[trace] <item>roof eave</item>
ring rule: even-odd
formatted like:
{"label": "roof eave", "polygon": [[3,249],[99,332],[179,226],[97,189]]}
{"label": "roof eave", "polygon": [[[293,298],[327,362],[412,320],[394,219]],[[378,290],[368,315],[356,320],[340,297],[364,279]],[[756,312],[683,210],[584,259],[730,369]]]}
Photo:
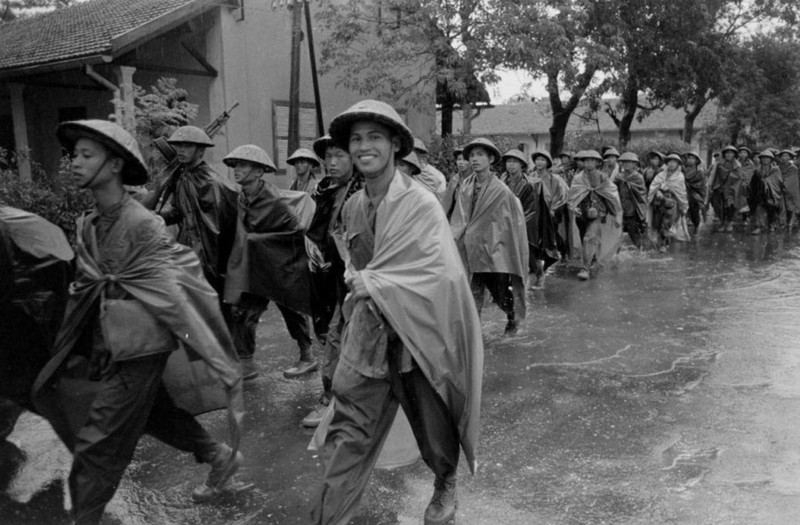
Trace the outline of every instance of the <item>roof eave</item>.
{"label": "roof eave", "polygon": [[9,68],[4,70],[0,70],[0,80],[4,80],[58,71],[80,68],[86,65],[105,64],[113,61],[113,57],[107,54],[95,54],[80,57],[76,57],[60,61],[37,64],[21,67]]}

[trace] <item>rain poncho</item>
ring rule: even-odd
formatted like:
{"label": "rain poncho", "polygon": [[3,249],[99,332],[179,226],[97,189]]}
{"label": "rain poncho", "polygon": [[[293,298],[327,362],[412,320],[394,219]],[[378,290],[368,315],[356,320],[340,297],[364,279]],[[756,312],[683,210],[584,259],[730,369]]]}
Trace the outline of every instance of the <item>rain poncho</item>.
{"label": "rain poncho", "polygon": [[[453,241],[442,209],[437,200],[408,177],[396,172],[388,191],[376,210],[374,250],[373,258],[360,273],[372,299],[452,413],[461,437],[461,444],[471,469],[475,470],[475,452],[479,429],[481,386],[483,370],[483,347],[480,323],[465,273],[460,271],[458,249]],[[365,205],[366,194],[360,191],[347,205],[345,211]],[[502,183],[492,178],[504,189]]]}
{"label": "rain poncho", "polygon": [[[695,202],[701,207],[703,207],[707,197],[707,190],[706,175],[704,171],[701,167],[697,166],[692,168],[685,168],[683,173],[686,186],[687,197],[690,202]],[[752,176],[752,171],[749,175]]]}
{"label": "rain poncho", "polygon": [[[93,255],[96,251],[92,230],[98,212],[94,211],[78,219],[77,266],[75,280],[72,284],[64,320],[55,342],[54,355],[37,379],[34,388],[34,405],[46,416],[66,444],[72,443],[72,421],[81,419],[68,412],[80,409],[69,405],[69,400],[60,397],[55,387],[61,372],[68,366],[72,352],[81,351],[77,342],[97,318],[101,292],[113,286],[141,303],[151,315],[167,328],[187,353],[190,361],[202,360],[221,382],[218,386],[227,392],[229,416],[233,446],[237,448],[244,410],[242,398],[240,372],[233,345],[219,307],[218,297],[204,278],[198,258],[191,250],[170,240],[161,220],[127,196],[121,206],[120,215],[107,234],[109,238],[133,236],[137,243],[130,249],[121,249],[107,255],[118,270],[113,274],[107,273]],[[190,398],[171,388],[165,374],[165,384],[181,407],[196,412],[195,407],[182,406],[181,400]]]}
{"label": "rain poncho", "polygon": [[[580,215],[581,203],[586,199],[595,200],[603,206],[608,214],[604,221],[600,219],[599,238],[590,240],[600,245],[595,255],[599,264],[603,264],[616,253],[620,245],[622,230],[622,209],[616,185],[602,173],[597,185],[593,187],[585,171],[580,171],[574,178],[568,194],[568,207],[571,213],[572,238],[579,248],[581,242],[577,229],[575,215]],[[572,250],[573,258],[581,252],[574,245]],[[584,236],[583,243],[590,241]],[[585,265],[591,264],[591,261],[584,261]]]}
{"label": "rain poncho", "polygon": [[469,276],[475,273],[503,273],[511,275],[515,312],[518,319],[525,318],[525,284],[528,272],[529,254],[526,223],[522,206],[511,190],[495,176],[489,176],[475,204],[475,209],[471,209],[477,176],[473,174],[463,180],[458,192],[454,210],[451,220],[451,230],[463,262]]}
{"label": "rain poncho", "polygon": [[0,341],[4,341],[0,348],[0,397],[9,398],[31,410],[30,391],[35,379],[50,357],[50,351],[62,319],[71,275],[71,263],[74,255],[61,229],[36,215],[7,206],[0,206]]}
{"label": "rain poncho", "polygon": [[446,191],[447,185],[447,181],[444,175],[437,169],[430,164],[426,164],[422,169],[420,173],[413,178],[430,191],[441,201]]}
{"label": "rain poncho", "polygon": [[543,173],[535,172],[528,181],[533,195],[533,209],[530,218],[526,210],[527,231],[528,241],[536,258],[544,261],[545,269],[559,259],[559,252],[565,251],[566,240],[564,208],[567,202],[569,188],[566,182],[559,176],[546,171]]}
{"label": "rain poncho", "polygon": [[658,173],[650,186],[648,196],[648,202],[650,205],[648,222],[652,227],[653,223],[654,208],[656,204],[659,191],[664,195],[669,194],[674,201],[677,208],[677,216],[674,221],[669,230],[669,236],[680,241],[685,241],[690,238],[686,219],[689,205],[686,189],[686,183],[682,172],[679,168],[674,171],[670,171],[666,169]]}
{"label": "rain poncho", "polygon": [[207,280],[218,293],[222,293],[225,270],[236,230],[236,202],[238,190],[234,184],[214,171],[205,161],[188,170],[183,168],[177,179],[175,191],[171,200],[172,208],[162,214],[167,224],[179,224],[177,241],[195,251],[199,258]]}
{"label": "rain poncho", "polygon": [[[228,264],[224,298],[227,303],[238,304],[244,291],[276,302],[294,311],[310,314],[310,289],[308,260],[305,244],[305,231],[298,216],[290,205],[288,199],[273,185],[263,180],[255,182],[258,186],[251,197],[244,190],[240,193],[238,203],[237,231]],[[300,196],[305,203],[302,207],[313,211],[313,202],[307,194],[300,192],[291,192],[292,197]]]}
{"label": "rain poncho", "polygon": [[449,221],[455,208],[455,202],[462,178],[461,173],[455,173],[447,183],[445,191],[442,197],[442,205],[445,211],[447,217]]}
{"label": "rain poncho", "polygon": [[776,211],[781,208],[783,199],[783,178],[779,167],[774,163],[766,170],[762,165],[757,168],[751,181],[750,204],[753,211],[762,208],[770,207]]}
{"label": "rain poncho", "polygon": [[647,209],[648,205],[647,196],[648,192],[643,175],[637,171],[626,172],[620,169],[615,179],[611,179],[617,186],[624,217],[635,217],[644,222],[647,218]]}
{"label": "rain poncho", "polygon": [[743,181],[743,176],[740,163],[736,160],[730,162],[726,161],[719,162],[715,165],[709,179],[710,199],[715,215],[721,219],[725,217],[724,208],[732,208],[737,212],[745,208],[746,204],[746,196],[742,189]]}
{"label": "rain poncho", "polygon": [[781,162],[779,165],[783,181],[783,196],[785,211],[793,213],[800,213],[800,181],[798,178],[798,168],[790,161],[786,162]]}

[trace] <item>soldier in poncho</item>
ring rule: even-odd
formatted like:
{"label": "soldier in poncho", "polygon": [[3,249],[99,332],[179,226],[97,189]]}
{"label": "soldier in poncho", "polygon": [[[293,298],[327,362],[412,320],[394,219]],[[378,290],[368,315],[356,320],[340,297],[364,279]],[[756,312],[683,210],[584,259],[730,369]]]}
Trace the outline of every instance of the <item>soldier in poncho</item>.
{"label": "soldier in poncho", "polygon": [[313,147],[315,154],[324,160],[328,175],[319,184],[313,198],[316,204],[316,209],[307,233],[312,283],[312,316],[316,333],[323,346],[321,373],[323,391],[318,404],[302,421],[304,427],[315,427],[319,425],[330,401],[333,375],[337,367],[344,320],[342,307],[347,291],[344,279],[345,265],[337,245],[344,245],[342,211],[344,205],[363,185],[363,176],[354,167],[353,161],[348,152],[337,145],[328,134],[315,141]]}
{"label": "soldier in poncho", "polygon": [[686,214],[688,210],[688,201],[686,193],[686,185],[681,168],[683,161],[679,154],[672,153],[666,156],[666,168],[659,173],[650,185],[648,196],[648,201],[650,205],[650,216],[649,221],[652,234],[660,252],[666,252],[672,239],[683,241],[689,240],[688,230],[686,224]]}
{"label": "soldier in poncho", "polygon": [[312,195],[316,189],[318,182],[314,169],[320,167],[320,162],[317,156],[311,151],[305,148],[299,148],[285,161],[295,169],[295,177],[289,189],[293,191],[300,191]]}
{"label": "soldier in poncho", "polygon": [[562,177],[551,172],[553,162],[548,152],[540,151],[530,155],[535,167],[528,178],[532,194],[533,207],[530,213],[526,210],[527,233],[530,249],[530,265],[535,276],[535,280],[531,288],[537,289],[544,288],[545,271],[559,259],[560,253],[567,251],[566,218],[566,206],[569,187]]}
{"label": "soldier in poncho", "polygon": [[633,152],[624,152],[619,159],[620,170],[617,175],[612,181],[617,186],[623,213],[623,231],[628,233],[632,243],[642,249],[647,236],[647,189],[643,176],[639,171],[640,158]]}
{"label": "soldier in poncho", "polygon": [[738,151],[735,147],[729,145],[722,149],[722,160],[714,165],[709,176],[709,199],[715,215],[721,221],[717,232],[732,232],[736,215],[746,204],[742,190],[743,177],[740,164],[737,159]]}
{"label": "soldier in poncho", "polygon": [[740,204],[743,200],[746,205],[746,210],[742,214],[743,223],[747,221],[751,215],[751,211],[749,208],[749,194],[751,181],[756,168],[756,164],[752,158],[753,154],[751,150],[743,145],[738,147],[738,159],[741,165],[742,181],[741,190],[742,196],[739,200]]}
{"label": "soldier in poncho", "polygon": [[329,133],[342,147],[347,145],[357,167],[365,176],[365,188],[345,204],[344,215],[349,294],[344,306],[349,318],[344,334],[340,360],[333,379],[334,411],[323,449],[325,468],[321,489],[313,504],[312,524],[345,524],[352,518],[400,404],[408,417],[424,460],[435,475],[434,494],[424,514],[425,525],[443,525],[454,519],[456,510],[456,479],[460,448],[464,451],[469,468],[474,472],[478,432],[483,353],[479,318],[470,298],[470,288],[438,199],[395,168],[395,159],[412,151],[412,135],[393,108],[379,101],[362,101],[333,119]]}
{"label": "soldier in poncho", "polygon": [[576,158],[583,161],[584,170],[575,176],[568,195],[568,205],[578,229],[581,246],[581,268],[578,273],[578,279],[588,280],[595,265],[602,264],[618,250],[622,229],[622,209],[617,188],[599,168],[602,162],[602,158],[599,153],[593,150],[588,150],[577,153]]}
{"label": "soldier in poncho", "polygon": [[698,152],[691,151],[686,153],[685,158],[685,166],[683,170],[688,201],[688,217],[691,224],[689,228],[689,233],[693,235],[697,233],[701,220],[705,220],[705,205],[708,191],[705,171],[701,165],[701,159]]}
{"label": "soldier in poncho", "polygon": [[470,173],[469,162],[465,158],[463,152],[463,148],[454,148],[453,154],[456,165],[456,172],[452,174],[448,180],[445,192],[442,198],[442,204],[449,221],[455,208],[455,198],[461,183]]}
{"label": "soldier in poncho", "polygon": [[655,150],[649,152],[647,156],[647,166],[643,172],[645,183],[648,189],[658,172],[662,170],[665,158],[664,154]]}
{"label": "soldier in poncho", "polygon": [[510,189],[492,174],[491,166],[502,158],[499,151],[489,139],[478,138],[464,146],[464,153],[469,159],[473,173],[461,183],[451,223],[452,232],[471,282],[474,299],[479,312],[482,308],[487,287],[496,304],[507,314],[505,333],[509,335],[517,332],[519,320],[525,317],[525,283],[529,269],[529,251],[524,211],[519,200]]}
{"label": "soldier in poncho", "polygon": [[[243,380],[254,379],[259,374],[254,361],[256,328],[260,317],[266,310],[271,300],[276,302],[290,335],[297,343],[300,353],[298,362],[283,373],[286,378],[293,378],[316,370],[320,364],[312,356],[309,323],[304,313],[310,313],[310,288],[308,262],[305,246],[305,234],[298,217],[285,201],[277,187],[263,178],[266,173],[274,173],[276,168],[268,154],[256,145],[244,145],[233,150],[222,161],[233,170],[235,180],[242,188],[238,201],[237,231],[228,266],[225,287],[225,301],[231,305],[231,331],[242,366]],[[302,196],[311,201],[309,195]]]}
{"label": "soldier in poncho", "polygon": [[779,223],[783,200],[783,180],[780,169],[776,164],[774,155],[768,148],[759,154],[760,165],[756,170],[751,180],[750,193],[750,206],[754,223],[754,227],[751,233],[756,236],[764,231],[774,231]]}
{"label": "soldier in poncho", "polygon": [[576,167],[572,155],[569,151],[564,151],[559,154],[559,165],[553,169],[553,173],[559,175],[567,184],[569,186],[576,172]]}
{"label": "soldier in poncho", "polygon": [[415,138],[413,151],[417,156],[421,170],[417,177],[417,181],[427,187],[441,202],[446,192],[447,182],[445,175],[435,167],[428,162],[428,156],[429,152],[426,146],[422,140]]}
{"label": "soldier in poncho", "polygon": [[223,291],[224,277],[236,227],[236,205],[238,190],[232,182],[215,171],[204,159],[206,149],[214,146],[213,142],[203,130],[194,126],[181,126],[167,140],[175,150],[180,166],[175,188],[167,208],[160,213],[167,225],[178,224],[177,242],[191,248],[198,256],[208,281],[221,298]]}
{"label": "soldier in poncho", "polygon": [[619,172],[620,166],[619,168],[618,161],[620,155],[616,148],[610,146],[604,148],[602,153],[603,159],[603,163],[602,170],[610,180],[614,180]]}
{"label": "soldier in poncho", "polygon": [[[192,495],[200,502],[228,488],[243,459],[237,450],[243,409],[239,368],[216,294],[204,278],[199,260],[192,251],[170,239],[162,219],[146,209],[127,194],[122,184],[140,185],[147,181],[147,172],[134,137],[115,124],[98,120],[63,122],[58,129],[59,140],[72,154],[71,168],[74,184],[91,190],[98,208],[78,218],[77,267],[63,323],[55,342],[54,354],[34,384],[34,406],[45,415],[74,456],[68,482],[76,525],[98,523],[133,456],[139,437],[146,432],[212,466],[207,480]],[[234,449],[214,440],[179,401],[186,399],[162,380],[169,357],[176,349],[180,352],[190,351],[194,361],[212,370],[226,390]]]}
{"label": "soldier in poncho", "polygon": [[783,228],[796,229],[798,224],[798,214],[800,214],[800,180],[798,177],[798,169],[793,162],[794,154],[790,149],[780,150],[778,163],[783,179],[783,201],[782,212],[780,218],[780,226]]}

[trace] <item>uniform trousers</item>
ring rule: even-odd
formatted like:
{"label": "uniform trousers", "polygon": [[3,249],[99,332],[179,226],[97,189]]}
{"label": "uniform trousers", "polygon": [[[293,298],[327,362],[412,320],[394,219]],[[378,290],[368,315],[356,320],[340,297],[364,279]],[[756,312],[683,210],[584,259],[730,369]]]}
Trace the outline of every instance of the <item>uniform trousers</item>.
{"label": "uniform trousers", "polygon": [[[252,358],[255,352],[255,338],[257,325],[262,314],[266,311],[270,301],[262,297],[247,293],[243,293],[239,303],[231,306],[231,315],[230,330],[239,357],[244,359]],[[301,351],[301,355],[311,347],[311,339],[308,319],[302,314],[278,304],[278,308],[282,315],[286,326],[292,339],[296,341]]]}
{"label": "uniform trousers", "polygon": [[72,468],[68,480],[76,525],[95,524],[100,521],[105,507],[112,498],[127,467],[131,463],[140,435],[146,433],[182,451],[193,453],[197,462],[210,462],[218,452],[219,446],[191,414],[176,406],[163,384],[162,378],[169,354],[163,353],[152,356],[115,363],[102,380],[98,393],[91,405],[87,419],[75,437]]}
{"label": "uniform trousers", "polygon": [[514,297],[510,288],[511,284],[511,278],[510,274],[504,273],[473,273],[470,284],[473,296],[479,315],[480,315],[485,298],[485,291],[488,289],[494,301],[506,314],[509,321],[515,320],[514,301]]}
{"label": "uniform trousers", "polygon": [[373,468],[394,420],[398,406],[402,406],[410,423],[423,459],[438,478],[447,478],[455,475],[458,463],[460,442],[457,426],[444,402],[416,364],[409,373],[400,373],[399,356],[402,345],[396,344],[389,347],[389,378],[373,378],[362,375],[345,361],[340,361],[333,380],[335,410],[326,438],[323,455],[326,465],[321,488],[316,498],[312,512],[312,524],[346,524],[354,515]]}

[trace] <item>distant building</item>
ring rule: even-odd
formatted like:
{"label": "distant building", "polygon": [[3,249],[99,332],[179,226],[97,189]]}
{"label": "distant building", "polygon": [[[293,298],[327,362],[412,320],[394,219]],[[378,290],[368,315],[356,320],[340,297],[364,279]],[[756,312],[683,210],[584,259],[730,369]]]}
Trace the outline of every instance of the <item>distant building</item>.
{"label": "distant building", "polygon": [[[549,128],[552,120],[549,102],[545,100],[539,102],[502,105],[482,109],[480,113],[471,123],[471,136],[494,135],[506,136],[523,147],[526,154],[539,150],[549,150],[550,146]],[[659,111],[653,111],[640,122],[635,118],[631,128],[631,143],[646,139],[670,138],[682,141],[684,122],[684,110],[669,107]],[[616,144],[618,139],[618,130],[611,118],[602,110],[591,114],[591,119],[585,119],[578,116],[586,113],[588,109],[579,107],[570,119],[567,128],[567,135],[576,133],[597,134],[597,144]],[[702,137],[702,132],[710,121],[716,116],[717,109],[715,103],[708,103],[696,120],[691,148],[700,150],[703,158],[707,156],[707,147]],[[461,134],[463,129],[463,118],[460,111],[456,111],[454,115],[453,130],[454,135]]]}
{"label": "distant building", "polygon": [[[189,101],[200,105],[196,123],[203,125],[237,100],[240,104],[223,131],[213,139],[217,145],[207,154],[211,163],[223,170],[221,159],[232,148],[245,143],[256,143],[270,152],[280,169],[275,181],[284,187],[290,183],[286,171],[290,69],[291,11],[284,6],[289,2],[243,2],[239,0],[90,0],[34,17],[0,25],[0,148],[30,152],[30,157],[52,171],[62,156],[53,132],[59,121],[86,118],[106,118],[115,112],[114,97],[132,104],[132,83],[148,89],[160,77],[174,77],[187,92]],[[312,80],[305,39],[301,58],[300,119],[301,146],[308,147],[317,136]],[[336,86],[336,77],[320,77],[324,123],[365,96]],[[398,108],[414,131],[425,137],[434,126],[433,101],[429,112]],[[23,160],[20,171],[30,170]],[[314,29],[318,43],[324,38]],[[121,119],[130,119],[132,115],[120,114]],[[431,101],[435,92],[431,86]]]}

